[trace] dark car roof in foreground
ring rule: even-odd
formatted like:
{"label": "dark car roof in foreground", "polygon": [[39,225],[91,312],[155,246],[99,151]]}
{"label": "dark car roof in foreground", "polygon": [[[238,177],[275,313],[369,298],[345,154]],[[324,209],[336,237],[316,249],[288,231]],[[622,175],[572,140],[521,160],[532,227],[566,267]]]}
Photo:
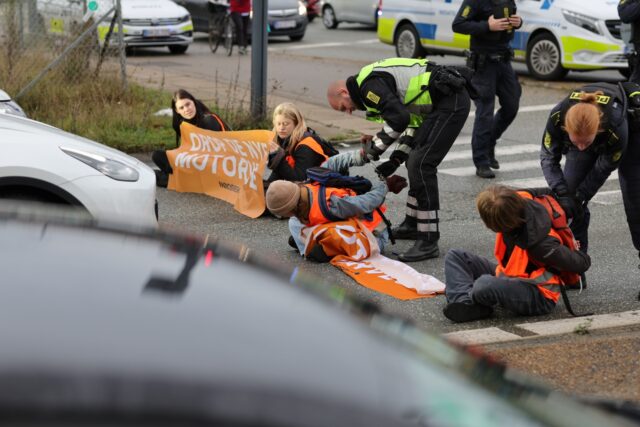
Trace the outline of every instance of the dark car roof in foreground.
{"label": "dark car roof in foreground", "polygon": [[[279,425],[414,425],[422,420],[427,425],[538,425],[504,399],[499,399],[446,366],[461,356],[436,338],[414,344],[435,346],[444,364],[437,364],[437,358],[419,356],[400,340],[387,336],[328,299],[310,297],[304,280],[295,270],[259,268],[260,258],[248,250],[187,237],[148,232],[134,233],[4,217],[0,214],[0,268],[3,276],[0,294],[0,409],[25,413],[62,410],[160,415],[210,420],[219,418]],[[598,425],[600,413],[577,412],[569,425]],[[411,332],[410,326],[399,321],[394,327]]]}

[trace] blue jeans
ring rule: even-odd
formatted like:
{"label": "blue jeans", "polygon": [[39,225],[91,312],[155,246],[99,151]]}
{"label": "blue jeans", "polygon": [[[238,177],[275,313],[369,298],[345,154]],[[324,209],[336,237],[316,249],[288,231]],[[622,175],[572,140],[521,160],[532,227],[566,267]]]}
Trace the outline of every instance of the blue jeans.
{"label": "blue jeans", "polygon": [[492,307],[499,305],[519,315],[539,315],[548,313],[557,305],[553,301],[543,296],[536,286],[520,279],[495,276],[496,263],[490,261],[486,258],[458,249],[451,249],[445,257],[445,295],[448,302],[473,303]]}

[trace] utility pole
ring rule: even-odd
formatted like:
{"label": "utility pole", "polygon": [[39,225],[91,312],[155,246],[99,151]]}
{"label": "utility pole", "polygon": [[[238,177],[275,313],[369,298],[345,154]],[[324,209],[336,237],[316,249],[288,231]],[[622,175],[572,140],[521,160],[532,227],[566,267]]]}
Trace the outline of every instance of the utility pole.
{"label": "utility pole", "polygon": [[251,94],[251,114],[256,118],[263,119],[266,112],[266,95],[267,73],[267,52],[268,30],[268,0],[253,0],[252,39]]}

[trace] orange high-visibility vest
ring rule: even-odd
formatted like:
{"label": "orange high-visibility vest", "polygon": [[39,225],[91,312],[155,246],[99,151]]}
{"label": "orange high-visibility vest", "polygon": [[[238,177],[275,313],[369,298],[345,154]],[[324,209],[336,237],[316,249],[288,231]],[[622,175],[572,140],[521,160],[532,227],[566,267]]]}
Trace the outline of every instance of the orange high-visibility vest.
{"label": "orange high-visibility vest", "polygon": [[[309,188],[312,194],[312,201],[309,214],[309,225],[312,226],[332,222],[332,221],[323,214],[320,205],[320,184],[304,184],[305,187]],[[329,205],[331,196],[335,195],[341,198],[347,196],[354,196],[358,195],[351,189],[343,188],[325,187],[325,197],[327,206]],[[382,218],[377,209],[372,212],[373,218],[369,220],[358,218],[371,232],[382,222]],[[382,204],[379,209],[384,213],[387,208]]]}
{"label": "orange high-visibility vest", "polygon": [[[557,303],[560,295],[559,291],[553,289],[556,285],[561,287],[562,283],[559,276],[549,271],[543,266],[539,266],[535,262],[530,259],[526,250],[515,245],[509,258],[506,265],[503,264],[503,260],[506,250],[506,245],[503,238],[503,233],[497,233],[495,243],[494,254],[498,262],[496,269],[496,276],[506,276],[521,279],[535,284],[543,296]],[[548,235],[562,242],[558,233],[551,227]],[[521,197],[532,200],[533,198],[528,192],[517,192]],[[531,272],[527,272],[527,268],[530,264],[538,266],[535,270]]]}
{"label": "orange high-visibility vest", "polygon": [[[327,160],[328,156],[324,152],[322,147],[313,137],[309,136],[298,143],[295,149],[296,150],[302,146],[306,146],[310,148],[315,152],[324,157],[323,162]],[[290,167],[293,168],[295,167],[295,158],[291,155],[287,155],[285,158]]]}

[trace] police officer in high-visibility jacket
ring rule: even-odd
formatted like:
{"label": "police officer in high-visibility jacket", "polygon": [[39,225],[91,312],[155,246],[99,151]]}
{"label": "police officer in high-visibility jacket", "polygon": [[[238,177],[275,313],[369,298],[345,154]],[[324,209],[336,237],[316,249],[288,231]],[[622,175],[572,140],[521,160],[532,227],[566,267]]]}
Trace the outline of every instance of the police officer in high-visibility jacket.
{"label": "police officer in high-visibility jacket", "polygon": [[377,170],[382,176],[390,176],[406,160],[409,179],[409,191],[404,222],[392,232],[395,238],[416,240],[415,244],[406,252],[399,254],[398,259],[407,262],[418,261],[439,256],[439,196],[436,169],[454,143],[470,111],[470,97],[467,89],[469,76],[464,76],[466,70],[440,66],[422,59],[390,58],[365,66],[354,76],[330,84],[327,93],[329,104],[336,110],[351,114],[355,110],[366,110],[368,119],[382,123],[383,127],[377,134],[367,141],[366,152],[370,159],[375,160],[394,142],[398,142],[388,161],[378,165]]}
{"label": "police officer in high-visibility jacket", "polygon": [[[522,26],[522,21],[517,12],[514,0],[464,0],[452,24],[453,32],[470,35],[470,53],[467,65],[475,71],[472,81],[478,92],[478,97],[474,100],[476,111],[472,139],[473,162],[476,167],[476,175],[482,178],[495,178],[495,173],[491,170],[500,168],[495,155],[496,142],[512,122],[518,113],[521,88],[517,76],[511,65],[513,53],[510,44],[516,30]],[[494,115],[496,95],[500,104],[500,108]]]}
{"label": "police officer in high-visibility jacket", "polygon": [[[606,181],[614,170],[619,167],[627,149],[629,134],[628,109],[629,101],[625,90],[621,85],[605,83],[593,83],[574,90],[562,101],[551,110],[543,137],[541,151],[541,166],[548,185],[553,190],[568,216],[573,217],[571,227],[582,251],[588,252],[588,229],[590,218],[588,203]],[[640,188],[635,193],[628,188],[624,177],[633,178],[636,174],[628,168],[621,170],[620,178],[626,205],[629,197],[634,200],[640,196]],[[560,162],[564,155],[566,160],[563,170]]]}

